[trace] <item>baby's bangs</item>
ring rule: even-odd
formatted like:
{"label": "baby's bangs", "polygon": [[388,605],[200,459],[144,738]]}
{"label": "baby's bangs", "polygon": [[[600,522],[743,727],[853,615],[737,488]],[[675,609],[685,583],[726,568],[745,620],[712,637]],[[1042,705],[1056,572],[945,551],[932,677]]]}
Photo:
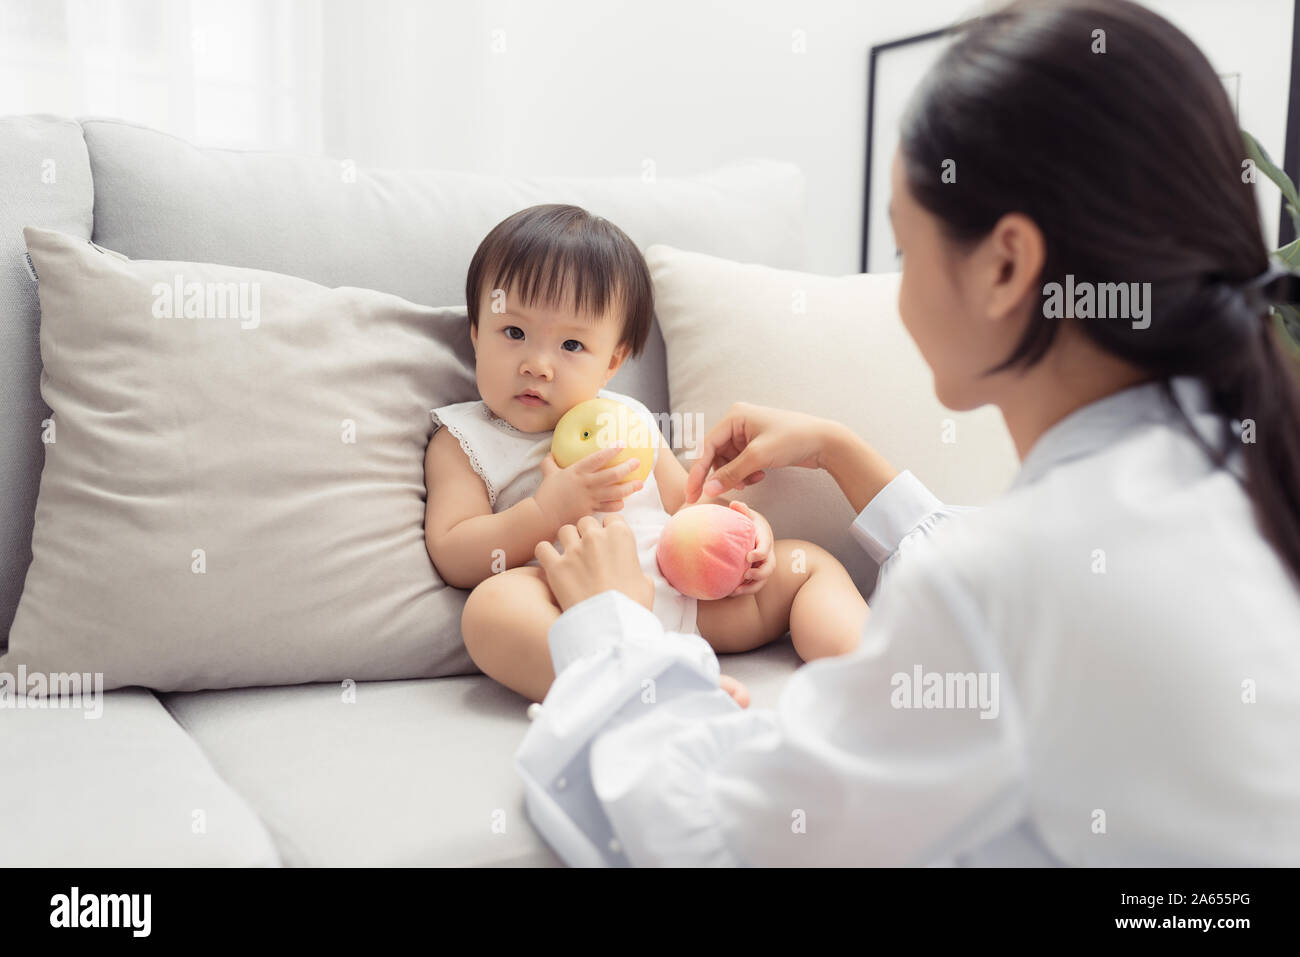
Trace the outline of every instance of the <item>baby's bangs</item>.
{"label": "baby's bangs", "polygon": [[551,308],[568,310],[589,321],[602,317],[612,305],[622,305],[624,294],[619,278],[624,256],[613,236],[603,235],[603,230],[552,229],[532,231],[525,229],[515,235],[498,257],[498,263],[488,263],[485,273],[495,276],[491,289],[512,289],[524,306],[542,305]]}

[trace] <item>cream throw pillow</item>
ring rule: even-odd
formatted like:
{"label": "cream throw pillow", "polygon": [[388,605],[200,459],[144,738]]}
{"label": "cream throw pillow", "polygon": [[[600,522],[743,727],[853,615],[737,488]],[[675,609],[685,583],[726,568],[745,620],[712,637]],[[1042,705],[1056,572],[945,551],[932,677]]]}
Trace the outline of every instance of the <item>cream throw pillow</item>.
{"label": "cream throw pillow", "polygon": [[[902,324],[897,311],[898,275],[866,274],[832,277],[782,270],[654,245],[645,253],[654,283],[657,314],[666,347],[672,418],[703,415],[703,431],[674,438],[674,450],[687,470],[695,463],[694,447],[736,400],[795,410],[845,423],[900,469],[909,469],[947,503],[975,505],[988,501],[1009,486],[1019,464],[1000,414],[993,406],[962,414],[945,409],[933,394],[931,373]],[[777,537],[806,539],[827,548],[846,566],[865,595],[873,588],[877,567],[849,534],[855,513],[827,473],[789,467],[771,472],[758,484],[728,495],[750,504],[768,518]]]}
{"label": "cream throw pillow", "polygon": [[33,534],[33,556],[0,671],[104,673],[105,689],[134,684],[167,691],[326,681],[411,678],[474,672],[458,627],[466,593],[443,585],[425,551],[423,457],[432,429],[429,409],[477,397],[465,310],[426,308],[374,290],[323,286],[275,273],[189,262],[133,261],[62,233],[30,228],[23,231],[39,280],[42,395],[51,410]]}

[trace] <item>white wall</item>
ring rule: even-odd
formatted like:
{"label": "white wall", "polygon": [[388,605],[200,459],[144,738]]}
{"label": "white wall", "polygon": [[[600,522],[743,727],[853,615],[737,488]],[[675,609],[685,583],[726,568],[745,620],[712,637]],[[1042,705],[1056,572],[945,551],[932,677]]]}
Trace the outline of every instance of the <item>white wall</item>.
{"label": "white wall", "polygon": [[[658,177],[696,172],[741,156],[768,156],[797,162],[808,176],[808,269],[829,273],[857,272],[860,248],[868,49],[874,43],[929,30],[979,7],[968,0],[929,0],[925,3],[762,0],[661,0],[655,3],[572,0],[548,3],[484,2],[476,38],[459,44],[437,41],[427,57],[419,52],[429,36],[438,34],[432,12],[421,30],[393,26],[400,0],[384,0],[362,26],[365,48],[383,48],[415,76],[439,78],[406,96],[413,116],[405,130],[384,123],[378,111],[358,112],[349,128],[326,126],[325,147],[363,164],[438,165],[519,174],[640,174],[645,160],[653,160]],[[452,127],[439,125],[447,84],[478,103],[472,118],[455,108]],[[805,53],[793,53],[795,30],[803,31]],[[359,91],[368,84],[360,74],[343,84]]]}
{"label": "white wall", "polygon": [[[363,166],[437,166],[513,174],[638,175],[650,159],[659,177],[686,174],[744,156],[769,156],[799,163],[808,177],[808,269],[831,274],[857,272],[860,255],[868,50],[874,44],[934,29],[982,8],[980,0],[577,0],[182,0],[0,0],[0,111],[122,115],[206,144],[300,149],[352,160]],[[1293,0],[1148,0],[1200,44],[1220,72],[1241,72],[1241,120],[1281,162],[1289,71]],[[1278,206],[1273,186],[1259,186],[1267,237],[1276,237]],[[77,46],[59,56],[60,30],[76,33]],[[802,31],[805,53],[793,52],[795,31]]]}
{"label": "white wall", "polygon": [[[368,5],[361,31],[367,50],[386,50],[393,66],[385,87],[398,86],[412,116],[409,127],[386,122],[383,110],[359,111],[348,127],[326,127],[326,148],[366,164],[441,165],[518,174],[639,174],[644,160],[653,160],[659,176],[696,171],[743,155],[769,156],[798,162],[809,178],[809,270],[828,273],[856,272],[859,267],[869,49],[873,44],[934,29],[982,8],[971,0],[868,0],[660,0],[656,3],[573,0],[545,3],[490,1],[477,8],[477,21],[462,11],[441,30],[442,12],[429,6],[413,21],[397,0]],[[1150,5],[1190,34],[1221,73],[1240,72],[1240,118],[1281,163],[1290,62],[1292,0],[1150,0]],[[1278,206],[1274,187],[1260,186],[1266,236],[1276,237]],[[356,60],[358,75],[344,83],[359,95],[372,86]],[[791,52],[795,30],[803,31],[806,53]]]}
{"label": "white wall", "polygon": [[[1290,0],[1143,0],[1148,5],[1179,27],[1200,47],[1219,74],[1240,73],[1238,115],[1240,126],[1256,137],[1280,167],[1284,160],[1285,120],[1289,87],[1294,3]],[[1256,191],[1265,238],[1271,246],[1276,243],[1280,214],[1280,194],[1274,185],[1261,179]],[[1300,90],[1292,94],[1300,98]]]}

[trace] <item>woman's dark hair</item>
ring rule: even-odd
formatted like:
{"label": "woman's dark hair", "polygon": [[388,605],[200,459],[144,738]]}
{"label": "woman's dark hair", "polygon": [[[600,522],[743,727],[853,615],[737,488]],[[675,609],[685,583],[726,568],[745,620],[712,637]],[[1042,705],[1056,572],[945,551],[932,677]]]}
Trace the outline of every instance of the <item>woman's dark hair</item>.
{"label": "woman's dark hair", "polygon": [[495,226],[481,242],[471,261],[466,282],[467,309],[472,327],[478,328],[479,299],[484,289],[506,288],[512,284],[524,304],[530,306],[539,300],[551,307],[571,306],[578,314],[603,314],[611,304],[618,307],[623,326],[619,344],[629,347],[629,358],[638,356],[645,346],[654,316],[653,285],[646,262],[634,242],[614,224],[575,205],[545,204],[521,209]]}
{"label": "woman's dark hair", "polygon": [[[1203,380],[1224,423],[1222,448],[1212,448],[1190,429],[1218,467],[1223,465],[1233,443],[1243,448],[1247,490],[1264,534],[1300,583],[1300,384],[1259,292],[1245,284],[1270,266],[1252,186],[1242,171],[1247,152],[1224,86],[1201,51],[1175,26],[1145,7],[1123,0],[1021,0],[957,26],[955,38],[914,94],[902,122],[900,152],[908,189],[960,249],[988,235],[1003,214],[1018,211],[1035,221],[1047,244],[1041,282],[1110,283],[1150,282],[1148,327],[1102,319],[1081,320],[1078,327],[1098,346],[1152,374],[1184,417],[1168,380],[1192,375]],[[985,374],[1036,363],[1051,345],[1061,321],[1038,310],[1011,356]],[[1239,439],[1233,421],[1254,420],[1254,443]],[[956,182],[943,182],[946,159],[956,163]]]}

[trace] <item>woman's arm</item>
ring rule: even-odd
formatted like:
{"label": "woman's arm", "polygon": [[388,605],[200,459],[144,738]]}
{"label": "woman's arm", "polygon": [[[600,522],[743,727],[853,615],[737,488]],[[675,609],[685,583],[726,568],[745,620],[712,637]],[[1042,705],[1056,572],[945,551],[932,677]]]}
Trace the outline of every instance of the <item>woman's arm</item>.
{"label": "woman's arm", "polygon": [[[878,603],[859,651],[797,670],[783,692],[778,709],[740,709],[717,685],[717,660],[700,636],[666,633],[652,613],[613,589],[571,606],[551,627],[549,638],[557,678],[516,756],[531,819],[548,842],[572,865],[897,865],[934,863],[970,849],[1013,825],[1025,813],[1026,766],[1023,724],[1010,688],[996,679],[1007,674],[973,600],[939,564],[917,560]],[[971,676],[971,694],[964,707],[925,706],[929,675]]]}
{"label": "woman's arm", "polygon": [[872,447],[842,423],[827,421],[821,432],[821,452],[820,464],[832,477],[850,503],[854,511],[860,513],[900,472]]}
{"label": "woman's arm", "polygon": [[762,481],[769,469],[791,466],[827,469],[858,513],[900,472],[844,424],[803,413],[736,402],[700,443],[698,459],[691,469],[685,483],[685,503],[694,503],[701,494],[717,496],[732,488],[739,488]]}
{"label": "woman's arm", "polygon": [[735,403],[699,444],[699,458],[690,471],[685,484],[685,500],[689,505],[702,493],[719,496],[723,491],[762,481],[769,469],[789,466],[826,469],[858,515],[851,532],[872,559],[884,566],[906,538],[925,535],[946,516],[966,509],[962,506],[945,506],[910,472],[898,470],[866,442],[844,424],[802,413],[743,403]]}

